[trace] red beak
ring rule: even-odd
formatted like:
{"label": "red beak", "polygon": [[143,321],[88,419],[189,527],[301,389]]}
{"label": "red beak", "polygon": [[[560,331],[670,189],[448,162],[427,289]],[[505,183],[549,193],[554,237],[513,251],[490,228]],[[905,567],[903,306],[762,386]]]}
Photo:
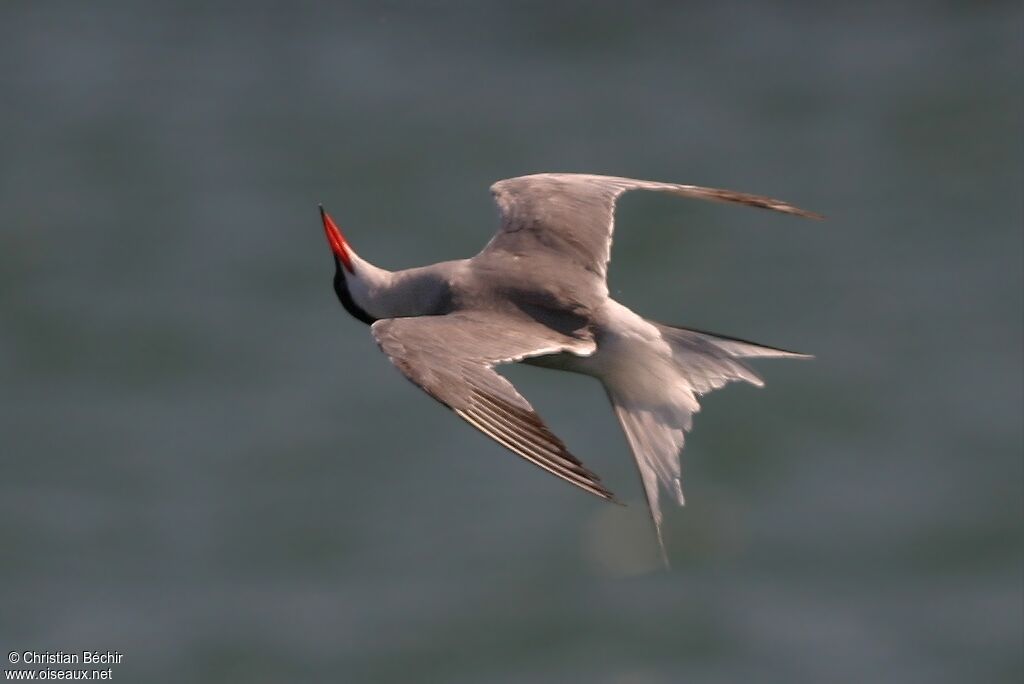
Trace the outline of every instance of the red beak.
{"label": "red beak", "polygon": [[352,263],[347,242],[338,227],[324,209],[322,205],[319,206],[324,229],[328,241],[332,251],[349,273],[353,273]]}

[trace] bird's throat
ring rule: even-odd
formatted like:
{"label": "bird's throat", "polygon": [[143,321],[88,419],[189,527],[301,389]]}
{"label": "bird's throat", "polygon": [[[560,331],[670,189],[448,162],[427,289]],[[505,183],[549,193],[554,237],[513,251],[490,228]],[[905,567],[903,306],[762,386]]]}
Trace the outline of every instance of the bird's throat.
{"label": "bird's throat", "polygon": [[353,297],[346,278],[340,267],[336,271],[334,279],[334,288],[337,296],[342,305],[348,313],[358,320],[368,325],[372,325],[378,319],[372,316],[364,309],[358,305]]}

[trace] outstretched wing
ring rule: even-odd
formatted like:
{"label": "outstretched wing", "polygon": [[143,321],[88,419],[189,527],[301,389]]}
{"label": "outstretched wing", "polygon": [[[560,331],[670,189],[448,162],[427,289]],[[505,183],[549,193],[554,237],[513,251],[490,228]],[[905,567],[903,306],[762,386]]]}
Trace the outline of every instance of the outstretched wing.
{"label": "outstretched wing", "polygon": [[407,378],[469,423],[516,454],[559,477],[602,498],[614,500],[613,494],[600,483],[600,478],[585,467],[548,428],[529,403],[510,382],[493,370],[494,365],[519,361],[531,357],[567,352],[585,356],[594,352],[594,341],[563,335],[525,317],[483,312],[460,312],[442,316],[384,319],[373,324],[371,330],[381,349]]}
{"label": "outstretched wing", "polygon": [[584,269],[601,280],[605,280],[614,225],[615,204],[619,196],[630,190],[644,190],[666,192],[684,197],[742,204],[812,218],[822,218],[816,214],[772,198],[727,190],[607,176],[580,174],[546,173],[501,180],[490,187],[501,214],[501,228],[484,250],[519,255],[553,253],[566,264]]}

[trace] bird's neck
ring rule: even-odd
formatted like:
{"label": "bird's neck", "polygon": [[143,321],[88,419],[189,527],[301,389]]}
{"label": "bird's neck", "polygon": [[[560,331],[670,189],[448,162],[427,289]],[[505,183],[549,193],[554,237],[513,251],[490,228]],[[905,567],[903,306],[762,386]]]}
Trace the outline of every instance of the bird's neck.
{"label": "bird's neck", "polygon": [[344,280],[350,304],[339,290],[339,296],[351,314],[368,323],[385,318],[441,314],[448,299],[448,287],[442,274],[436,272],[439,265],[396,271],[389,271],[376,266],[352,254],[353,273],[347,274]]}
{"label": "bird's neck", "polygon": [[350,252],[351,273],[340,266],[336,274],[335,287],[337,295],[348,312],[361,321],[370,324],[379,319],[392,317],[386,301],[388,291],[392,288],[393,272],[377,267]]}

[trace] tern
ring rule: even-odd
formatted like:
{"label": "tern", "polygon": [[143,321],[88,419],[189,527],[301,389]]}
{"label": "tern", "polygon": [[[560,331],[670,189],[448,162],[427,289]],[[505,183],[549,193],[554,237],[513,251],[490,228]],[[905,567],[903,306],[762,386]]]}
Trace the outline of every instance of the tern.
{"label": "tern", "polygon": [[479,254],[472,257],[398,271],[381,269],[358,256],[329,214],[320,206],[322,223],[335,261],[334,290],[345,310],[368,326],[379,348],[408,379],[461,418],[521,458],[604,500],[617,499],[547,426],[531,405],[494,367],[517,362],[593,376],[602,382],[635,459],[664,561],[659,484],[681,505],[685,503],[681,484],[680,453],[703,394],[736,380],[763,387],[762,378],[743,360],[749,358],[812,358],[804,354],[646,319],[610,297],[606,281],[618,197],[630,190],[658,191],[689,198],[741,204],[811,218],[822,216],[768,197],[713,188],[586,174],[546,173],[501,180],[490,187],[500,213],[500,228]]}

